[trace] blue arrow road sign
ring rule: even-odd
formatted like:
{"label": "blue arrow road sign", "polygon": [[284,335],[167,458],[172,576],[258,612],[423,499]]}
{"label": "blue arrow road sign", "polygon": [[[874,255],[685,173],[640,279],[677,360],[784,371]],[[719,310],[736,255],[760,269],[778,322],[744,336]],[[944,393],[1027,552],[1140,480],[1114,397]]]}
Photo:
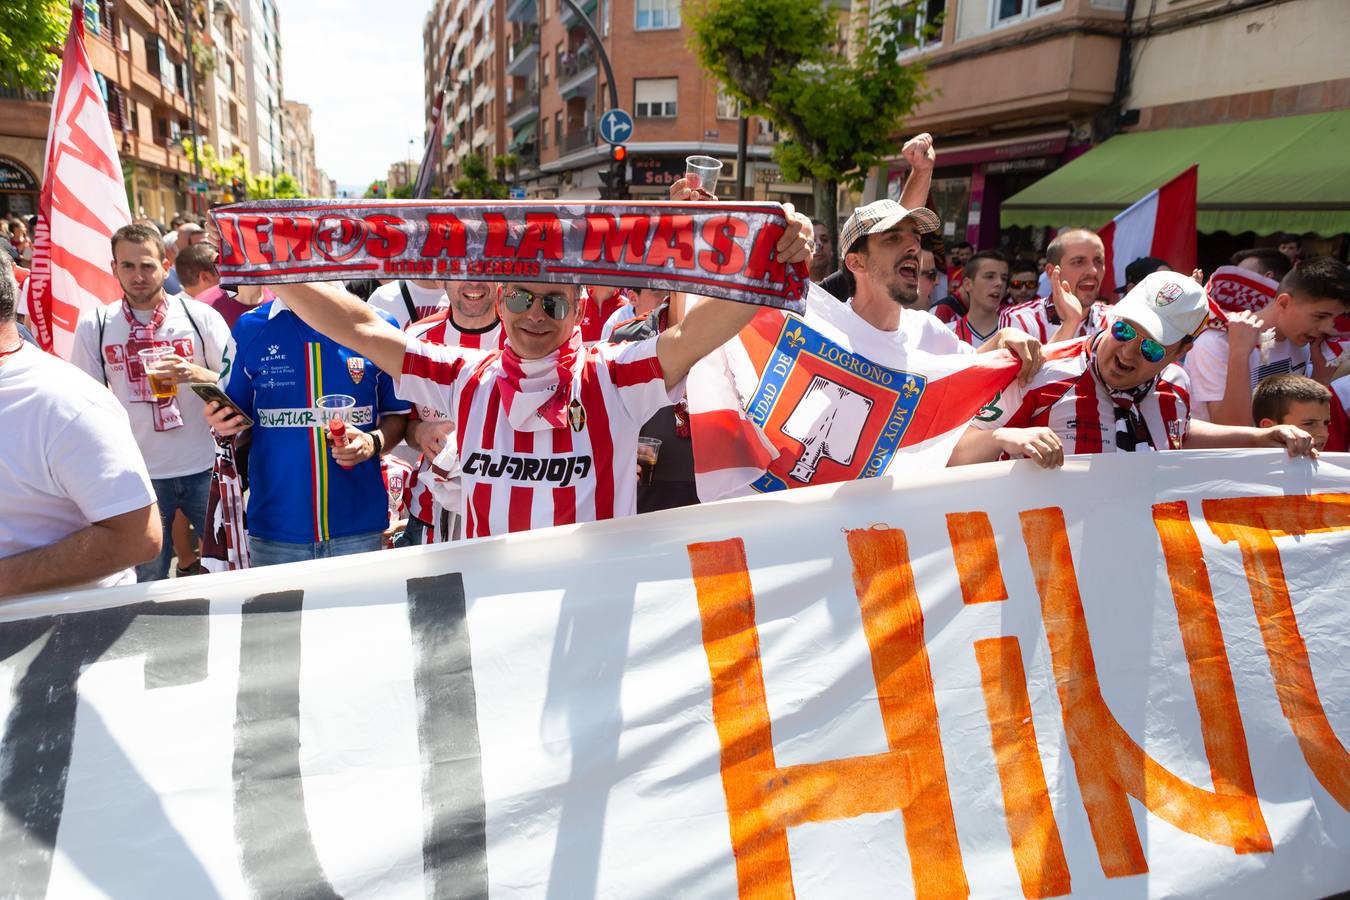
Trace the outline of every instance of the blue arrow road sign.
{"label": "blue arrow road sign", "polygon": [[618,108],[607,111],[601,118],[599,124],[600,135],[605,142],[612,145],[621,144],[632,138],[634,127],[633,119],[627,111]]}

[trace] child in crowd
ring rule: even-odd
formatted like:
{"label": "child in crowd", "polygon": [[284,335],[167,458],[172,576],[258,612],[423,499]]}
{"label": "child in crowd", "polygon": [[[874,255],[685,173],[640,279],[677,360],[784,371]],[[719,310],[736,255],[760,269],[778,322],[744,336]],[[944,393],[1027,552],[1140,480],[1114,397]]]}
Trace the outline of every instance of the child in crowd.
{"label": "child in crowd", "polygon": [[1254,392],[1251,417],[1262,428],[1283,424],[1294,425],[1308,432],[1313,438],[1314,447],[1319,451],[1326,449],[1332,417],[1332,395],[1327,387],[1308,377],[1291,374],[1280,374],[1267,377],[1260,381]]}

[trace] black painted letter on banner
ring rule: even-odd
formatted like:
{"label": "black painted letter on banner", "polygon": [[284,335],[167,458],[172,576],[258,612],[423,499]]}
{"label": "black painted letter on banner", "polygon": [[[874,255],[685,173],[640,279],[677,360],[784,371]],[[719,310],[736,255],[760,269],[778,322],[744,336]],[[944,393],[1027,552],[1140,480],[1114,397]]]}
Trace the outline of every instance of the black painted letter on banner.
{"label": "black painted letter on banner", "polygon": [[192,684],[206,678],[210,604],[204,598],[158,604],[150,602],[10,623],[0,628],[0,660],[12,658],[46,635],[46,640],[14,687],[15,704],[5,724],[0,758],[0,897],[41,898],[47,893],[54,848],[62,818],[76,726],[77,682],[82,668],[98,661],[144,653],[144,676],[146,689]]}
{"label": "black painted letter on banner", "polygon": [[265,898],[283,897],[334,898],[338,896],[320,866],[308,824],[299,759],[299,681],[301,661],[301,623],[303,591],[295,590],[256,596],[243,604],[233,770],[236,838],[244,877],[253,895]]}
{"label": "black painted letter on banner", "polygon": [[419,716],[419,743],[422,760],[424,824],[423,866],[427,881],[427,898],[487,898],[486,816],[470,642],[466,621],[466,599],[461,573],[408,580],[408,610],[414,650],[414,680]]}

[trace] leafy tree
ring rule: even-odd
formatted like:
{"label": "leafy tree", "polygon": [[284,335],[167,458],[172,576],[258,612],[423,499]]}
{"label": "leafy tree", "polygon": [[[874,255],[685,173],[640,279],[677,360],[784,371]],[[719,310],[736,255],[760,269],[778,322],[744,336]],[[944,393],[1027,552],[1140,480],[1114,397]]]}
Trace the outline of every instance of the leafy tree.
{"label": "leafy tree", "polygon": [[0,2],[0,84],[42,92],[51,89],[54,77],[60,66],[60,53],[70,21],[70,6],[68,0],[28,0],[24,2],[9,2]]}
{"label": "leafy tree", "polygon": [[369,199],[374,198],[384,198],[388,197],[387,181],[382,178],[373,182],[363,195],[363,198]]}
{"label": "leafy tree", "polygon": [[455,182],[455,189],[464,199],[505,199],[509,193],[507,186],[491,177],[485,159],[480,155],[475,154],[466,157],[463,163],[463,176]]}
{"label": "leafy tree", "polygon": [[855,32],[851,54],[840,37],[835,5],[827,0],[703,0],[691,11],[692,44],[702,66],[724,84],[729,93],[741,101],[747,114],[764,117],[784,132],[787,138],[773,153],[788,180],[812,179],[819,218],[827,227],[837,251],[837,196],[840,183],[861,187],[868,170],[898,150],[894,137],[906,115],[923,99],[921,67],[900,63],[900,53],[915,43],[916,0],[873,0],[869,19]]}
{"label": "leafy tree", "polygon": [[391,198],[402,199],[408,199],[413,197],[414,185],[409,184],[405,184],[395,188],[388,193]]}

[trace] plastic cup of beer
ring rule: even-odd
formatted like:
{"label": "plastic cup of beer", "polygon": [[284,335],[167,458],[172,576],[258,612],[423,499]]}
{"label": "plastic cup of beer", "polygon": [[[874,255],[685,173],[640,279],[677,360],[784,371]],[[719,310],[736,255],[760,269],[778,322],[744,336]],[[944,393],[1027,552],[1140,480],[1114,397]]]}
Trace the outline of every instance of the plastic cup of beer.
{"label": "plastic cup of beer", "polygon": [[659,438],[645,437],[639,437],[637,452],[637,459],[639,467],[639,483],[645,486],[653,482],[654,468],[658,458],[662,442]]}
{"label": "plastic cup of beer", "polygon": [[687,187],[692,190],[701,190],[711,195],[715,195],[717,183],[723,166],[722,162],[712,157],[697,155],[687,157],[685,179]]}
{"label": "plastic cup of beer", "polygon": [[152,395],[157,399],[166,399],[176,396],[177,384],[169,373],[163,372],[169,357],[176,355],[172,347],[161,346],[138,351],[138,356],[148,379]]}

